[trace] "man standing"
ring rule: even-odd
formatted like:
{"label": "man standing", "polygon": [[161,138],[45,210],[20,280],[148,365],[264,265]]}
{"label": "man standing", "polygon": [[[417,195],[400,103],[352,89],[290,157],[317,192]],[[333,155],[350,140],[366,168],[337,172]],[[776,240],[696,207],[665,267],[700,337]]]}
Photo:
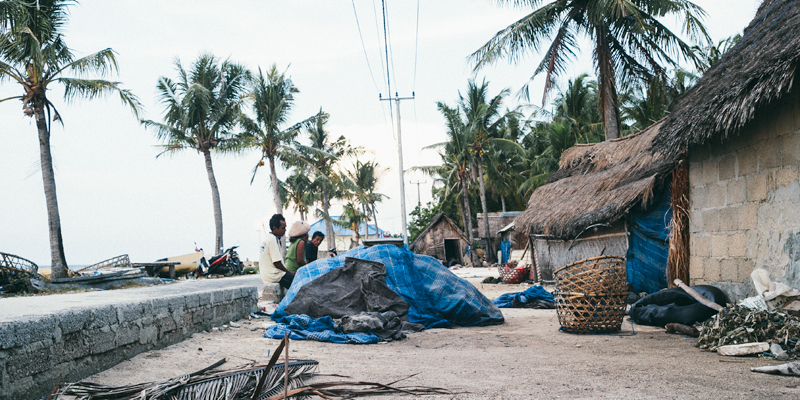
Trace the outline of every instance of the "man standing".
{"label": "man standing", "polygon": [[305,256],[307,264],[316,260],[318,256],[318,248],[325,236],[322,232],[318,231],[314,233],[310,242],[306,244]]}
{"label": "man standing", "polygon": [[295,275],[287,270],[280,249],[280,240],[286,232],[286,222],[284,218],[281,214],[274,214],[269,221],[269,225],[273,238],[268,235],[263,244],[264,250],[260,253],[259,260],[259,269],[261,278],[263,283],[279,283],[280,286],[287,289],[290,287]]}

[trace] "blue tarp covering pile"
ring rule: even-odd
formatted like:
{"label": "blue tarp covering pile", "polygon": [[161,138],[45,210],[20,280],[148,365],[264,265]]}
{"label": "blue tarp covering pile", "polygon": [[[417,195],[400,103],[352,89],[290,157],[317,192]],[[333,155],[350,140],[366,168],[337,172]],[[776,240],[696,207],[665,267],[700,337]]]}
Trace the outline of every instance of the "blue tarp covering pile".
{"label": "blue tarp covering pile", "polygon": [[374,343],[381,340],[373,334],[358,333],[346,334],[336,331],[330,318],[315,319],[305,315],[286,315],[284,310],[304,285],[334,269],[342,267],[346,256],[383,263],[386,269],[386,285],[409,304],[408,318],[410,322],[423,325],[426,329],[500,324],[505,321],[499,309],[474,286],[466,280],[459,278],[434,258],[415,254],[408,250],[392,245],[379,245],[368,248],[359,247],[332,258],[318,260],[300,269],[297,274],[292,285],[271,318],[278,323],[268,328],[265,337],[278,339],[283,338],[285,332],[289,331],[292,339],[308,339],[346,343]]}
{"label": "blue tarp covering pile", "polygon": [[661,195],[646,213],[639,210],[630,213],[630,233],[629,248],[627,254],[627,276],[634,292],[642,292],[653,293],[667,287],[667,276],[666,272],[669,249],[669,223],[672,219],[671,198],[669,190],[663,190]]}
{"label": "blue tarp covering pile", "polygon": [[519,302],[525,304],[537,300],[550,302],[554,302],[554,296],[541,286],[537,285],[529,288],[523,292],[511,293],[507,293],[500,296],[492,302],[499,308],[512,308],[515,299]]}

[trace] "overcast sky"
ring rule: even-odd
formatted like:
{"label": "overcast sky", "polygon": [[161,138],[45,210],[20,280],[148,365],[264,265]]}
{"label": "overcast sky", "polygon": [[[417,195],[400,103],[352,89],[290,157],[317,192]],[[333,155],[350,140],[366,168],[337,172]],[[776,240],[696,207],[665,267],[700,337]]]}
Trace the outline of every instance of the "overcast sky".
{"label": "overcast sky", "polygon": [[[378,225],[392,233],[401,231],[396,143],[387,102],[378,100],[379,94],[387,95],[381,19],[379,0],[214,1],[206,0],[83,0],[72,9],[65,40],[79,57],[111,46],[118,54],[120,75],[112,78],[139,96],[145,107],[145,118],[161,120],[163,108],[157,101],[155,86],[160,76],[175,77],[173,62],[178,56],[186,68],[203,51],[244,64],[253,70],[275,64],[286,71],[300,91],[290,120],[297,121],[315,114],[321,108],[331,115],[327,128],[333,136],[346,135],[352,143],[372,150],[364,159],[374,159],[389,170],[381,176],[379,191],[391,197],[378,206]],[[64,118],[64,126],[54,123],[51,142],[67,263],[82,266],[127,253],[135,263],[192,252],[195,242],[210,255],[214,240],[214,225],[210,190],[202,155],[192,151],[158,158],[157,138],[139,124],[132,114],[113,98],[65,104],[59,87],[53,85],[49,95]],[[387,0],[392,92],[409,97],[415,91],[416,100],[401,102],[404,167],[437,163],[437,153],[421,148],[444,140],[444,120],[435,108],[436,100],[453,104],[473,73],[465,58],[501,29],[523,16],[525,11],[497,7],[489,0],[443,0],[419,2],[419,33],[416,41],[417,2]],[[41,266],[50,264],[46,208],[40,169],[37,133],[33,120],[25,117],[18,101],[0,102],[0,251],[28,258]],[[236,155],[214,156],[214,166],[221,196],[225,246],[239,245],[242,258],[256,260],[263,225],[274,212],[267,168],[259,172],[251,186],[251,172],[260,155],[254,151]],[[706,24],[714,41],[741,32],[757,10],[758,0],[697,1],[707,12]],[[515,93],[529,78],[540,56],[530,55],[514,66],[503,61],[476,74],[477,79],[488,79],[492,96],[507,86]],[[430,200],[431,178],[407,173],[404,181],[427,181],[420,186],[422,204]],[[589,57],[582,53],[564,80],[592,70]],[[0,98],[18,95],[21,89],[5,80],[0,86]],[[417,204],[417,185],[405,185],[408,211]],[[532,100],[540,101],[542,77],[532,84]],[[356,12],[367,54],[358,33]],[[289,224],[298,217],[287,211]]]}

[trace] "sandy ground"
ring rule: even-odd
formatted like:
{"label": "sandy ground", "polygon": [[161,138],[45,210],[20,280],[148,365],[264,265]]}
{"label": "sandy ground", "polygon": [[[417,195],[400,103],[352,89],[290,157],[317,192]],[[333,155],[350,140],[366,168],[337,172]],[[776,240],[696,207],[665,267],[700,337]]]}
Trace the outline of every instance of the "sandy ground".
{"label": "sandy ground", "polygon": [[[752,399],[800,398],[800,377],[786,377],[752,373],[748,367],[777,364],[774,360],[754,358],[727,358],[692,347],[695,341],[683,336],[666,334],[662,328],[634,326],[626,319],[621,333],[614,335],[574,335],[560,332],[555,310],[502,309],[507,322],[499,326],[429,330],[409,335],[408,340],[370,345],[342,345],[309,341],[291,341],[290,358],[318,360],[320,373],[348,375],[351,379],[386,383],[415,374],[406,384],[443,387],[460,393],[448,396],[429,396],[438,399],[524,399],[545,398],[594,399],[600,398],[627,399],[745,398]],[[264,328],[271,320],[239,320],[240,328],[199,333],[187,340],[164,349],[141,354],[86,380],[106,384],[128,384],[166,378],[202,368],[224,357],[229,368],[255,361],[266,363],[269,353],[277,347],[279,341],[263,338]],[[493,273],[486,269],[466,269],[456,272],[474,284],[488,297],[493,299],[503,293],[524,291],[528,286],[480,284],[482,277]],[[380,396],[381,399],[406,398],[410,396]]]}

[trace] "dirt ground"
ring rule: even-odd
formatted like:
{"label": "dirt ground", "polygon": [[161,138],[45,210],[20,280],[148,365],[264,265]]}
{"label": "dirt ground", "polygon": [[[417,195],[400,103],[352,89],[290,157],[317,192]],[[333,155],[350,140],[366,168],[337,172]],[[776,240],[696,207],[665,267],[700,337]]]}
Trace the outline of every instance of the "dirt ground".
{"label": "dirt ground", "polygon": [[[746,398],[753,399],[800,398],[800,377],[786,377],[752,373],[749,367],[776,364],[774,360],[754,358],[730,358],[699,350],[693,346],[695,341],[684,336],[667,334],[660,328],[632,325],[627,318],[620,333],[612,335],[574,335],[560,332],[555,310],[502,309],[507,322],[498,326],[430,330],[408,335],[408,340],[370,345],[344,345],[311,341],[291,341],[290,358],[318,360],[320,373],[348,375],[351,379],[387,383],[416,373],[405,384],[443,387],[459,394],[428,397],[439,399],[595,399],[599,398],[628,399]],[[106,384],[129,384],[166,378],[202,368],[224,357],[228,368],[256,361],[264,363],[280,341],[263,338],[265,325],[273,323],[268,319],[237,321],[242,327],[196,334],[189,339],[164,349],[141,354],[86,380]],[[527,289],[525,285],[480,284],[483,275],[492,274],[486,269],[457,271],[492,299],[506,292],[518,292]],[[380,396],[381,399],[406,398],[410,396]]]}

